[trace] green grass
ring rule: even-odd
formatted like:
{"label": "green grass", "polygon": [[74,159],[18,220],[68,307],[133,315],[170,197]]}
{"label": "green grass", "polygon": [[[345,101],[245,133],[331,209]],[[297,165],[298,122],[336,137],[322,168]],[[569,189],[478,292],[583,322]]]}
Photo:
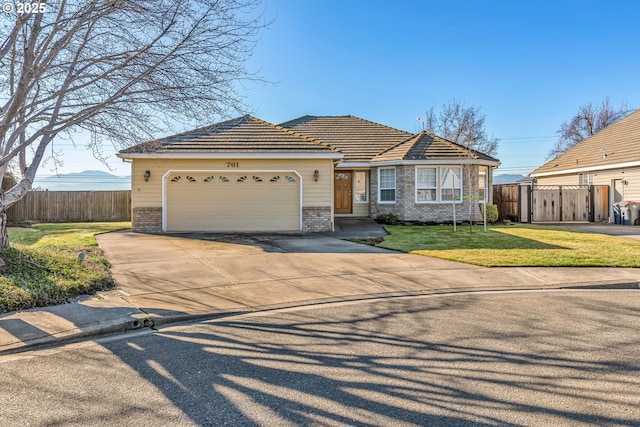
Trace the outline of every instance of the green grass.
{"label": "green grass", "polygon": [[640,243],[627,239],[605,235],[582,232],[553,227],[520,224],[505,226],[489,226],[486,234],[481,226],[474,226],[472,234],[467,226],[459,226],[454,234],[452,226],[384,226],[390,234],[377,246],[394,250],[471,264],[490,267],[541,266],[548,267],[640,267]]}
{"label": "green grass", "polygon": [[[98,247],[94,235],[102,233],[130,228],[130,222],[118,222],[116,223],[79,223],[57,224],[38,224],[28,228],[12,228],[8,230],[11,248],[0,252],[0,256],[4,263],[0,277],[0,312],[64,303],[70,298],[84,294],[91,294],[97,291],[111,288],[114,284],[110,274],[108,262]],[[78,259],[79,252],[84,252],[85,258],[82,263]]]}

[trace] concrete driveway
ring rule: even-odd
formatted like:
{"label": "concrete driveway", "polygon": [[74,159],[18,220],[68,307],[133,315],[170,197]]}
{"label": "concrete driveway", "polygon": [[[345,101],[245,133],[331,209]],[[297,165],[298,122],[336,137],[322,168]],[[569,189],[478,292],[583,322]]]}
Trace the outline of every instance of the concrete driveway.
{"label": "concrete driveway", "polygon": [[640,226],[625,225],[604,223],[568,223],[556,222],[558,223],[544,224],[547,225],[551,225],[566,229],[603,234],[631,239],[633,240],[640,241]]}
{"label": "concrete driveway", "polygon": [[475,270],[477,267],[429,258],[408,255],[344,241],[320,235],[207,235],[199,234],[172,236],[138,234],[124,231],[97,236],[98,241],[112,265],[112,273],[121,290],[127,294],[126,299],[136,307],[158,316],[170,316],[174,318],[182,313],[188,315],[272,307],[311,301],[333,300],[354,295],[370,295],[417,291],[425,287],[434,272],[445,270]]}
{"label": "concrete driveway", "polygon": [[121,292],[130,304],[154,317],[161,324],[164,318],[174,321],[199,315],[295,306],[313,303],[398,295],[419,295],[438,292],[517,289],[592,284],[607,281],[637,281],[637,272],[630,269],[580,269],[580,275],[572,268],[514,268],[492,269],[396,252],[348,242],[316,234],[247,235],[147,235],[125,231],[100,235],[96,238],[112,265],[112,272]]}

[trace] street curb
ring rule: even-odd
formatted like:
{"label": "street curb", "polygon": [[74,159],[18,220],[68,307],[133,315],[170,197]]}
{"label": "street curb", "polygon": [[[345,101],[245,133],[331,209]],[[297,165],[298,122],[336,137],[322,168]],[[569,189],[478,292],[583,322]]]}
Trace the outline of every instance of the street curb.
{"label": "street curb", "polygon": [[138,328],[131,327],[133,322],[130,317],[125,320],[120,319],[103,324],[93,326],[89,326],[76,332],[63,332],[64,335],[50,335],[26,341],[17,341],[0,348],[0,355],[11,354],[32,350],[53,345],[69,343],[75,341],[88,338],[117,334],[138,329]]}
{"label": "street curb", "polygon": [[290,309],[296,309],[326,304],[364,302],[388,299],[432,296],[461,295],[467,295],[477,293],[494,293],[557,290],[640,290],[640,281],[612,282],[592,284],[560,284],[533,286],[517,288],[498,288],[492,287],[429,289],[407,292],[402,291],[365,294],[308,300],[291,303],[273,304],[262,306],[250,307],[245,310],[214,310],[200,313],[188,314],[183,313],[166,316],[162,316],[142,311],[134,318],[130,316],[103,324],[87,327],[77,332],[64,333],[64,335],[51,335],[27,341],[19,341],[0,348],[0,355],[10,355],[38,349],[50,346],[66,344],[86,339],[137,331],[148,329],[152,330],[159,326],[219,319],[249,314]]}

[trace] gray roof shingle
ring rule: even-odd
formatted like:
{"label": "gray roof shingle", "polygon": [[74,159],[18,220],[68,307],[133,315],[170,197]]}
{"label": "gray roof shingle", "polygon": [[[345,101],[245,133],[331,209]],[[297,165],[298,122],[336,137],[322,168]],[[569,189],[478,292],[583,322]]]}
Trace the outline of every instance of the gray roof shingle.
{"label": "gray roof shingle", "polygon": [[338,152],[333,148],[318,140],[256,118],[249,115],[246,115],[238,118],[199,128],[186,132],[142,143],[120,151],[122,155],[137,153],[190,153],[275,152]]}
{"label": "gray roof shingle", "polygon": [[411,137],[411,133],[349,115],[345,116],[311,116],[307,115],[279,124],[281,126],[318,139],[339,150],[344,153],[344,162],[368,162],[379,153]]}
{"label": "gray roof shingle", "polygon": [[405,160],[449,160],[476,159],[498,162],[497,159],[474,150],[470,150],[460,145],[424,131],[423,131],[382,152],[373,158],[372,162],[394,161]]}

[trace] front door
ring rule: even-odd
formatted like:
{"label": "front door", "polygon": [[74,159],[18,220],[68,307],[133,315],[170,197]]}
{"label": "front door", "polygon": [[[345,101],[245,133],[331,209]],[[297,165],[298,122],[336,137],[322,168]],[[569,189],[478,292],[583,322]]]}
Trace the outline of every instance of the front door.
{"label": "front door", "polygon": [[334,204],[335,214],[352,214],[352,171],[334,171]]}

